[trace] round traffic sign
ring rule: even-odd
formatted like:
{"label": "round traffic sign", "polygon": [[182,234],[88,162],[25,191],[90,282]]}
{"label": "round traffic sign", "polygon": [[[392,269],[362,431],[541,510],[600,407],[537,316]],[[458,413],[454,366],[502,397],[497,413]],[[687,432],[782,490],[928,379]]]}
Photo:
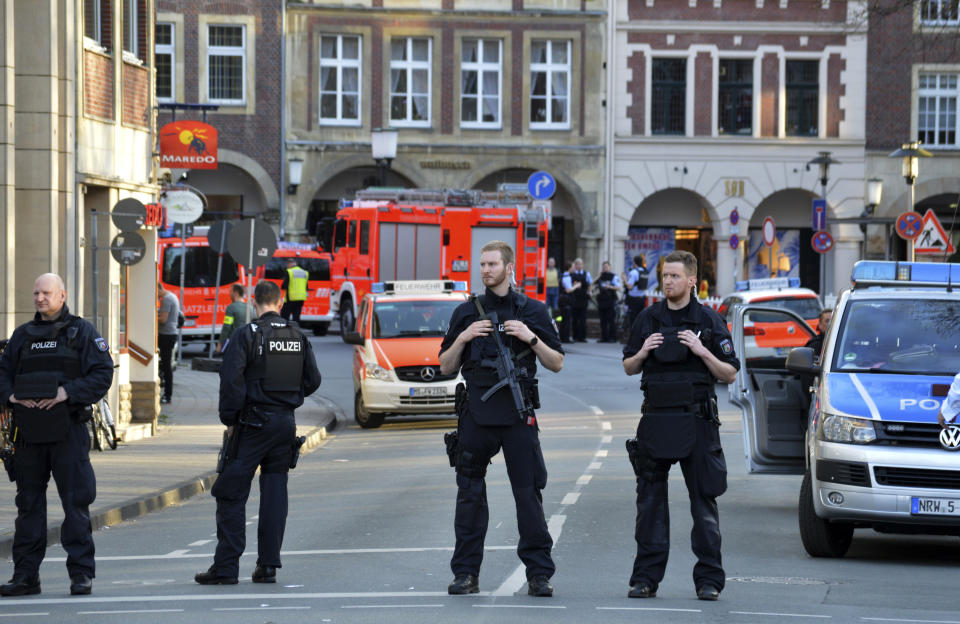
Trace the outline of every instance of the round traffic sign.
{"label": "round traffic sign", "polygon": [[145,241],[137,232],[121,232],[115,236],[111,243],[110,248],[111,254],[116,261],[122,265],[127,266],[136,264],[143,258],[145,251]]}
{"label": "round traffic sign", "polygon": [[731,225],[737,225],[739,221],[739,214],[736,208],[731,210],[729,218]]}
{"label": "round traffic sign", "polygon": [[204,208],[203,199],[194,191],[187,189],[167,189],[162,193],[160,202],[163,206],[168,220],[174,223],[193,223],[202,215]]}
{"label": "round traffic sign", "polygon": [[273,229],[261,219],[245,219],[231,228],[227,240],[227,249],[235,261],[251,269],[264,265],[270,260],[277,247],[277,240]]}
{"label": "round traffic sign", "polygon": [[738,234],[731,234],[731,235],[729,239],[729,244],[731,248],[735,250],[738,248],[739,244],[739,239],[737,235]]}
{"label": "round traffic sign", "polygon": [[811,240],[811,245],[814,251],[823,254],[829,252],[832,248],[834,244],[834,240],[831,234],[826,231],[815,232]]}
{"label": "round traffic sign", "polygon": [[908,211],[899,215],[896,222],[896,231],[899,236],[905,240],[914,240],[920,235],[923,230],[923,219],[919,213],[914,211]]}
{"label": "round traffic sign", "polygon": [[216,222],[209,227],[207,238],[210,248],[219,253],[227,252],[227,242],[229,239],[229,235],[233,225],[232,221],[221,221]]}
{"label": "round traffic sign", "polygon": [[776,229],[774,219],[768,216],[769,217],[764,218],[762,225],[762,230],[763,242],[768,246],[772,246],[776,240]]}
{"label": "round traffic sign", "polygon": [[144,223],[146,218],[146,208],[142,202],[135,198],[126,198],[117,202],[114,206],[111,212],[111,217],[114,224],[118,229],[124,232],[134,232],[140,228]]}
{"label": "round traffic sign", "polygon": [[544,171],[537,171],[528,178],[527,186],[528,192],[532,198],[540,200],[550,199],[554,194],[557,187],[556,182],[552,175]]}

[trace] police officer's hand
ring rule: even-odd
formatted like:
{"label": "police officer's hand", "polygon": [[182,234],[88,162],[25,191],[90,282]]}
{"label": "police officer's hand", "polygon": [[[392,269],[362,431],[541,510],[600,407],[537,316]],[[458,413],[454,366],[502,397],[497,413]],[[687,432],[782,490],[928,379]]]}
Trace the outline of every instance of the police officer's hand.
{"label": "police officer's hand", "polygon": [[678,331],[678,340],[689,348],[692,353],[697,356],[702,356],[709,352],[709,351],[702,343],[698,335],[690,330]]}
{"label": "police officer's hand", "polygon": [[641,349],[645,358],[649,353],[649,352],[659,347],[663,342],[664,337],[662,333],[657,332],[652,334],[647,337]]}
{"label": "police officer's hand", "polygon": [[56,397],[43,399],[36,401],[35,407],[41,409],[48,410],[60,403],[66,401],[68,397],[66,392],[62,386],[59,386]]}
{"label": "police officer's hand", "polygon": [[942,411],[938,411],[938,416],[937,414],[938,422],[943,429],[948,427],[953,423],[948,423],[942,413]]}
{"label": "police officer's hand", "polygon": [[479,320],[470,324],[460,335],[457,339],[465,342],[469,342],[478,337],[488,336],[493,331],[493,323],[489,320]]}
{"label": "police officer's hand", "polygon": [[9,398],[9,402],[13,404],[19,404],[25,407],[30,408],[36,408],[36,401],[30,399],[24,400],[20,400],[15,397],[12,393]]}
{"label": "police officer's hand", "polygon": [[526,326],[522,321],[516,320],[509,320],[504,322],[504,331],[509,335],[514,337],[523,342],[528,343],[535,337],[535,333]]}

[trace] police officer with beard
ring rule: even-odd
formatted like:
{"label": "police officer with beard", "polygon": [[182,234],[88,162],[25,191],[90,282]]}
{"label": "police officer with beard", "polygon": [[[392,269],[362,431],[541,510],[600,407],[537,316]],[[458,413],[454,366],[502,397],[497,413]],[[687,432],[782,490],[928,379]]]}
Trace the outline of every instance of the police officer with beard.
{"label": "police officer with beard", "polygon": [[[448,589],[448,594],[470,594],[479,592],[478,580],[489,517],[486,493],[485,474],[491,458],[502,450],[517,509],[519,537],[517,552],[526,567],[529,595],[549,597],[554,593],[550,580],[556,568],[551,557],[552,541],[543,512],[541,491],[546,486],[547,474],[538,437],[538,427],[535,416],[521,417],[514,404],[510,388],[505,386],[483,400],[484,394],[499,381],[497,373],[488,363],[497,359],[498,350],[491,332],[498,331],[521,375],[521,387],[533,406],[538,408],[535,377],[537,361],[551,371],[560,372],[563,362],[563,351],[556,330],[545,305],[511,289],[510,278],[514,268],[514,252],[506,242],[492,241],[481,248],[480,264],[485,293],[477,299],[463,303],[453,312],[449,330],[441,345],[439,360],[442,374],[449,375],[461,370],[466,383],[466,396],[459,401],[458,445],[451,455],[451,463],[455,464],[458,489],[455,517],[456,543],[450,566],[455,577]],[[482,318],[476,302],[486,315],[496,313],[498,326]]]}
{"label": "police officer with beard", "polygon": [[212,567],[195,575],[195,582],[206,585],[238,584],[239,559],[245,548],[245,507],[255,470],[260,467],[260,499],[258,533],[258,557],[252,579],[253,583],[275,583],[288,507],[287,485],[289,469],[295,466],[302,438],[297,439],[294,412],[319,386],[321,379],[310,343],[302,333],[279,315],[282,299],[280,288],[270,281],[259,281],[254,292],[255,306],[260,317],[234,334],[227,345],[220,373],[219,417],[229,430],[222,452],[224,460],[220,474],[211,491],[217,502],[216,520],[218,542]]}
{"label": "police officer with beard", "polygon": [[67,554],[66,564],[71,581],[70,592],[74,595],[90,594],[95,573],[94,547],[89,511],[96,494],[95,476],[89,460],[90,436],[85,422],[89,417],[88,407],[103,398],[112,384],[113,364],[107,343],[89,322],[71,314],[65,304],[66,293],[62,277],[49,273],[36,278],[33,295],[36,312],[34,320],[16,328],[0,358],[0,403],[13,408],[14,422],[12,431],[14,446],[13,471],[17,486],[16,504],[18,512],[12,549],[14,568],[13,579],[0,587],[0,596],[17,596],[41,593],[39,567],[44,557],[47,537],[46,490],[52,472],[64,512],[60,541]]}
{"label": "police officer with beard", "polygon": [[713,309],[702,306],[692,294],[696,284],[697,260],[689,251],[674,251],[665,258],[662,274],[665,299],[643,310],[636,320],[624,352],[623,365],[627,376],[642,373],[643,406],[636,439],[627,442],[627,449],[637,477],[636,554],[628,597],[653,598],[665,572],[669,551],[668,473],[672,464],[679,461],[688,491],[693,519],[692,549],[698,560],[692,575],[699,600],[716,600],[724,587],[725,577],[721,561],[721,540],[716,498],[726,490],[726,466],[719,436],[719,425],[714,388],[715,382],[732,383],[739,366],[725,322]]}

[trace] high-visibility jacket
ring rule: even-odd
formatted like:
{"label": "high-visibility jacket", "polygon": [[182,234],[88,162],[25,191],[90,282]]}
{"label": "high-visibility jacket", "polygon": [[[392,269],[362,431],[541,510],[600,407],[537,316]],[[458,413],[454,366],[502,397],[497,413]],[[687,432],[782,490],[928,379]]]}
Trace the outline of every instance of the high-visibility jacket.
{"label": "high-visibility jacket", "polygon": [[308,292],[308,272],[298,266],[287,269],[288,279],[288,290],[286,296],[288,301],[306,301]]}

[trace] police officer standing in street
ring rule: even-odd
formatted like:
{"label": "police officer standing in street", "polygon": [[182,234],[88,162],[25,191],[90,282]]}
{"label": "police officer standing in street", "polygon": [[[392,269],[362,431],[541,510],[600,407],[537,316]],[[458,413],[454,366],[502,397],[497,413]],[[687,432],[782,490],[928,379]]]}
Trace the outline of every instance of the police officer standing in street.
{"label": "police officer standing in street", "polygon": [[226,347],[220,374],[219,417],[229,430],[222,452],[220,474],[211,491],[217,502],[216,520],[218,541],[212,567],[195,575],[195,582],[206,585],[238,583],[240,557],[245,549],[245,507],[255,470],[260,467],[260,499],[258,533],[258,557],[251,581],[257,583],[275,583],[288,507],[287,485],[289,469],[295,466],[302,438],[297,439],[294,412],[319,386],[321,379],[310,343],[299,330],[279,316],[283,294],[275,283],[263,280],[255,287],[254,298],[259,318],[235,333]]}
{"label": "police officer standing in street", "polygon": [[285,295],[285,301],[281,309],[281,316],[287,320],[292,320],[299,323],[303,306],[308,294],[309,272],[298,266],[294,258],[288,258],[286,263],[287,269],[281,287]]}
{"label": "police officer standing in street", "polygon": [[94,546],[89,510],[96,493],[95,475],[89,460],[90,437],[86,422],[89,406],[103,398],[112,384],[113,364],[107,343],[89,322],[71,314],[65,304],[66,292],[62,277],[49,273],[36,278],[32,297],[36,311],[34,320],[15,329],[0,359],[0,403],[13,409],[14,421],[12,432],[14,447],[13,464],[17,487],[15,532],[12,550],[14,569],[12,580],[0,587],[0,596],[17,596],[41,593],[39,568],[44,557],[47,540],[46,489],[52,472],[64,513],[60,540],[67,554],[66,565],[71,580],[70,591],[73,595],[90,594],[95,573]]}
{"label": "police officer standing in street", "polygon": [[223,325],[217,342],[217,353],[221,353],[232,334],[256,318],[256,314],[251,305],[244,300],[244,288],[242,284],[233,283],[230,290],[231,302],[225,310]]}
{"label": "police officer standing in street", "polygon": [[572,319],[572,336],[574,342],[586,342],[586,317],[589,298],[589,290],[592,280],[589,272],[584,270],[582,258],[575,258],[572,267],[563,278],[562,286],[569,297]]}
{"label": "police officer standing in street", "polygon": [[620,278],[611,271],[611,266],[609,262],[603,262],[596,282],[597,292],[596,296],[601,329],[601,337],[599,342],[617,342],[616,313],[616,306],[618,301],[620,289]]}
{"label": "police officer standing in street", "polygon": [[[537,362],[555,373],[561,370],[564,356],[557,332],[545,305],[511,289],[510,277],[514,269],[514,251],[506,242],[492,241],[481,248],[480,263],[482,279],[486,288],[483,295],[462,304],[454,312],[439,354],[441,374],[449,375],[461,370],[466,383],[466,396],[458,397],[459,439],[450,461],[455,464],[458,489],[455,516],[456,543],[451,562],[454,579],[447,589],[449,594],[470,594],[479,592],[478,578],[489,519],[486,492],[485,475],[490,459],[502,450],[517,509],[519,536],[517,552],[526,567],[529,595],[552,596],[553,588],[549,582],[556,568],[551,557],[552,541],[543,512],[541,491],[546,486],[547,474],[538,437],[538,425],[532,411],[523,418],[516,408],[511,388],[506,385],[484,399],[485,393],[500,381],[496,368],[490,368],[500,352],[492,333],[496,331],[511,354],[520,378],[520,388],[533,407],[538,407],[535,375]],[[496,313],[497,327],[485,317]]]}
{"label": "police officer standing in street", "polygon": [[687,251],[674,251],[665,258],[662,283],[665,299],[641,311],[622,354],[626,375],[642,374],[644,401],[636,439],[627,442],[627,449],[637,477],[636,553],[628,596],[635,598],[654,597],[665,572],[669,551],[669,519],[667,481],[671,465],[679,460],[688,491],[693,519],[692,549],[698,560],[692,575],[699,600],[716,600],[726,584],[721,559],[721,539],[716,498],[726,490],[726,466],[719,435],[719,422],[714,387],[716,382],[733,383],[739,366],[725,321],[711,309],[701,305],[693,295],[697,280],[697,259]]}
{"label": "police officer standing in street", "polygon": [[628,321],[628,327],[632,327],[637,316],[645,308],[646,298],[644,292],[648,286],[649,273],[646,267],[645,258],[642,253],[633,257],[633,265],[630,270],[626,273],[625,279],[626,293],[626,299],[629,316]]}

